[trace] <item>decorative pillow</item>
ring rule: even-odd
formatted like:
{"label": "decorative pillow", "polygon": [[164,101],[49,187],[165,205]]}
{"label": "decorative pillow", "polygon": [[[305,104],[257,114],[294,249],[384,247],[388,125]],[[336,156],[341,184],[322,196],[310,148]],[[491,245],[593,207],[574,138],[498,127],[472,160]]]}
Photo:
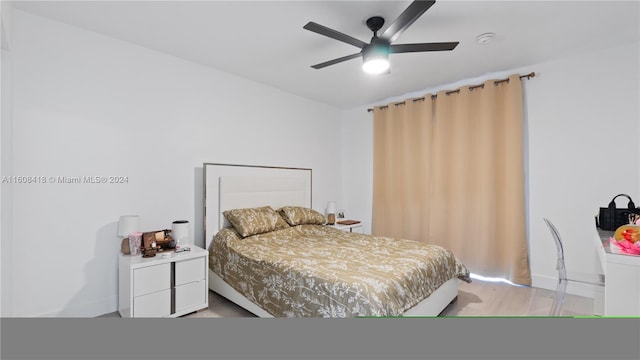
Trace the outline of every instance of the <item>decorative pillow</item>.
{"label": "decorative pillow", "polygon": [[292,226],[307,224],[316,224],[321,225],[326,223],[326,218],[321,214],[315,210],[303,207],[289,206],[279,208],[278,212],[287,223]]}
{"label": "decorative pillow", "polygon": [[274,210],[274,212],[277,216],[277,220],[274,231],[275,230],[279,230],[289,228],[290,226],[282,217],[279,213]]}
{"label": "decorative pillow", "polygon": [[268,206],[255,208],[235,209],[224,211],[223,214],[241,236],[246,237],[257,234],[264,233],[284,228],[283,225],[287,225],[275,210]]}

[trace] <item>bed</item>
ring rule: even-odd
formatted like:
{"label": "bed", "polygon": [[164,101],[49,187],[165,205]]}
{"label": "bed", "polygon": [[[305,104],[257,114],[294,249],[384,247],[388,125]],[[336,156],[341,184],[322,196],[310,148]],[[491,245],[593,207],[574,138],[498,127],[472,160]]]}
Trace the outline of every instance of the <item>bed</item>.
{"label": "bed", "polygon": [[469,281],[469,271],[448,251],[440,247],[409,240],[345,232],[323,225],[325,217],[312,209],[312,169],[218,164],[204,163],[204,210],[206,247],[209,251],[209,288],[259,317],[354,317],[437,316],[457,297],[459,281]]}

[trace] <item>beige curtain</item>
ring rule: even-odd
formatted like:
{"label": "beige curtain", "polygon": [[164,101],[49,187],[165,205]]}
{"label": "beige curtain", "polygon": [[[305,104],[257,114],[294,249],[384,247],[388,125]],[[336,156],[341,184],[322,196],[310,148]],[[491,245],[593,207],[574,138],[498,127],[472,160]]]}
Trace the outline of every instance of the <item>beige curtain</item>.
{"label": "beige curtain", "polygon": [[374,109],[374,185],[372,233],[428,242],[430,201],[430,172],[429,165],[431,154],[432,112],[432,98],[428,96],[422,99],[410,100],[397,104],[391,104],[387,107]]}
{"label": "beige curtain", "polygon": [[[385,109],[374,109],[374,165],[373,234],[404,237],[441,245],[453,251],[473,272],[486,276],[503,277],[520,284],[531,284],[526,237],[525,218],[522,84],[518,75],[513,75],[506,81],[497,83],[492,80],[485,82],[483,87],[464,87],[453,93],[439,92],[434,102],[428,100],[420,103],[409,100],[402,106],[391,105]],[[412,130],[406,127],[417,123],[421,124]],[[417,133],[424,138],[415,139]],[[415,146],[415,153],[408,149]],[[406,179],[407,175],[418,179]],[[422,106],[426,109],[414,111]]]}

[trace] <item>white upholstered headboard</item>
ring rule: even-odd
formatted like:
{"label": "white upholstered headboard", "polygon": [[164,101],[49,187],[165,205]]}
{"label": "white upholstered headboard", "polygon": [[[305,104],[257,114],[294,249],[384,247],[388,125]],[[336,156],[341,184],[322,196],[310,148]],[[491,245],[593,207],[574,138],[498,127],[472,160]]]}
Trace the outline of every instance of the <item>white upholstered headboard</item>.
{"label": "white upholstered headboard", "polygon": [[295,168],[260,166],[205,163],[203,167],[204,179],[204,226],[205,246],[208,247],[213,237],[220,229],[229,225],[222,213],[223,211],[236,208],[246,208],[264,206],[268,205],[275,209],[284,206],[299,206],[312,207],[312,170],[305,168]]}

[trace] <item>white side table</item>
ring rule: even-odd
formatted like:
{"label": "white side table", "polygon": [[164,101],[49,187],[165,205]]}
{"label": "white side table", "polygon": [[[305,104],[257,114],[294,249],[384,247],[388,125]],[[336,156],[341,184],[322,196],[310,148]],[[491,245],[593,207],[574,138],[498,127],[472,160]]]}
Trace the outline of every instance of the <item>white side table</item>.
{"label": "white side table", "polygon": [[596,228],[597,232],[594,237],[598,259],[596,273],[604,273],[605,279],[604,294],[597,292],[594,302],[594,313],[598,315],[611,316],[640,316],[640,256],[623,253],[613,246],[609,245],[609,237],[614,236],[614,231],[607,231]]}
{"label": "white side table", "polygon": [[161,253],[149,258],[120,254],[119,261],[119,312],[122,317],[178,317],[208,307],[208,251],[193,245],[189,245],[191,250],[178,253],[171,253],[171,257],[164,258]]}
{"label": "white side table", "polygon": [[333,225],[328,225],[342,231],[349,232],[363,233],[363,230],[362,223],[360,222],[356,224],[347,225],[339,224],[337,222]]}

